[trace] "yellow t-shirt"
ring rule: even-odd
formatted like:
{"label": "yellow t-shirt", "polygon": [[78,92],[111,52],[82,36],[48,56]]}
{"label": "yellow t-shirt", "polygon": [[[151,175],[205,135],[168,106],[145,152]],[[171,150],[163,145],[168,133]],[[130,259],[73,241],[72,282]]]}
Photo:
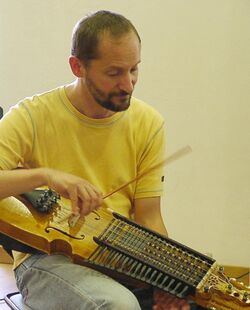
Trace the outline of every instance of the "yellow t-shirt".
{"label": "yellow t-shirt", "polygon": [[[51,91],[25,99],[11,109],[0,122],[0,169],[14,169],[20,164],[26,168],[48,167],[60,170],[82,177],[100,189],[104,194],[109,192],[132,179],[139,173],[162,161],[164,154],[165,136],[164,121],[160,114],[147,104],[135,98],[131,98],[131,104],[128,110],[114,114],[110,117],[102,119],[91,119],[80,113],[70,102],[66,95],[64,86]],[[127,217],[131,216],[134,199],[140,198],[160,196],[162,192],[162,168],[154,170],[138,181],[131,184],[103,201],[106,206]],[[18,255],[18,264],[20,261],[20,255]]]}

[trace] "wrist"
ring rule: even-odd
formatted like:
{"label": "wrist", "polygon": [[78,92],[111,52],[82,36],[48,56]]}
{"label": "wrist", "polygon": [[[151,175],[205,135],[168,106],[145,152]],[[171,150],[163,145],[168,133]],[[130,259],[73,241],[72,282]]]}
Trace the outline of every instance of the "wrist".
{"label": "wrist", "polygon": [[37,168],[36,171],[36,178],[38,181],[39,182],[38,187],[41,186],[48,186],[49,188],[50,180],[50,170],[52,169],[48,168]]}

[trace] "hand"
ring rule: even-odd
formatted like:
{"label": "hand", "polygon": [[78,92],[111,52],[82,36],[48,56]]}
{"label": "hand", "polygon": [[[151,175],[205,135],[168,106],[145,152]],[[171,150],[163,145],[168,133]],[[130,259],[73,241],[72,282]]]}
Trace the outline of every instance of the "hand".
{"label": "hand", "polygon": [[95,186],[91,184],[86,180],[76,176],[56,170],[46,168],[45,171],[46,185],[50,188],[54,190],[59,194],[64,197],[71,200],[72,212],[74,215],[80,214],[80,216],[85,216],[94,210],[100,207],[103,203],[102,194]]}
{"label": "hand", "polygon": [[154,301],[155,303],[153,307],[153,310],[189,310],[191,309],[190,306],[185,299],[180,299],[166,292],[159,290],[156,289],[154,292]]}

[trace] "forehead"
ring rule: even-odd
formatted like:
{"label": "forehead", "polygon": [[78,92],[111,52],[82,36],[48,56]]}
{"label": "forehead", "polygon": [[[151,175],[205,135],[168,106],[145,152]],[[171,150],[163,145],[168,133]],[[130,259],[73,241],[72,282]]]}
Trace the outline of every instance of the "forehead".
{"label": "forehead", "polygon": [[129,66],[133,66],[140,62],[140,53],[141,47],[138,38],[135,33],[132,31],[126,34],[125,34],[118,38],[106,33],[102,34],[99,39],[98,50],[99,58],[92,61],[96,63],[103,66],[117,66],[121,65],[122,66],[126,65]]}

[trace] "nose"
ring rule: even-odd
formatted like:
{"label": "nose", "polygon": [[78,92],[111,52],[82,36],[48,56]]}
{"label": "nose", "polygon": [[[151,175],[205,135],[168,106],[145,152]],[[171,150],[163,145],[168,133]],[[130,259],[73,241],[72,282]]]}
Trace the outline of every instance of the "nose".
{"label": "nose", "polygon": [[133,92],[135,83],[136,83],[136,81],[135,77],[130,74],[127,74],[121,78],[119,85],[120,90],[127,92],[129,94],[131,94]]}

